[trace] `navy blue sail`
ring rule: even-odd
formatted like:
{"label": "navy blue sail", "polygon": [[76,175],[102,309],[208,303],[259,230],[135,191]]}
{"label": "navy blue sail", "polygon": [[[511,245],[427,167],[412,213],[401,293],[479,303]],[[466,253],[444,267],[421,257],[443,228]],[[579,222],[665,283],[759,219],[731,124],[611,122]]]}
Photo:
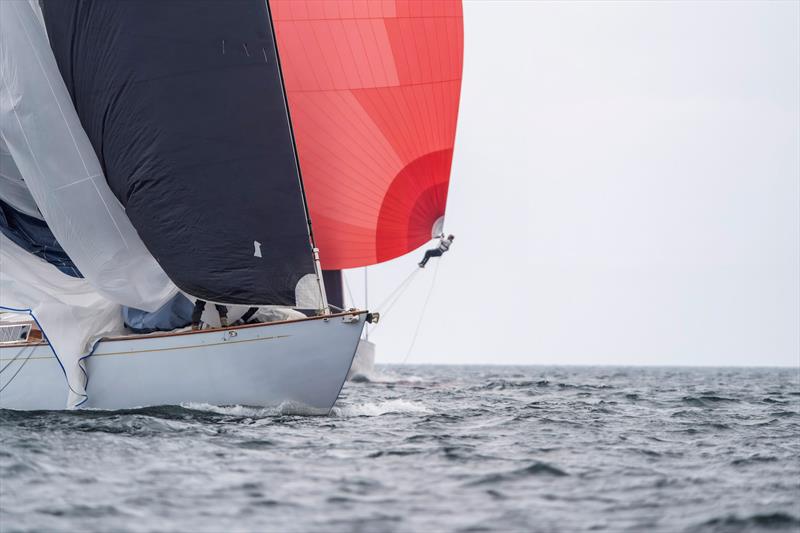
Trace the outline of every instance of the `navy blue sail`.
{"label": "navy blue sail", "polygon": [[99,158],[109,184],[150,252],[177,286],[195,297],[220,303],[254,305],[265,304],[295,305],[297,282],[314,271],[308,220],[267,1],[263,0],[198,1],[194,0],[43,0],[42,7],[52,49],[83,126]]}
{"label": "navy blue sail", "polygon": [[71,259],[62,248],[45,221],[22,212],[0,199],[0,232],[20,247],[55,266],[62,272],[70,276],[81,278],[82,275]]}

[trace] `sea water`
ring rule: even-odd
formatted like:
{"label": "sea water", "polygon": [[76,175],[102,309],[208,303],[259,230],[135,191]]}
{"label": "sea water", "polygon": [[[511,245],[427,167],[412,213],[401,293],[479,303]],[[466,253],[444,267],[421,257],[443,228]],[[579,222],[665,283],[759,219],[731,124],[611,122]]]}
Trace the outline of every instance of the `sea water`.
{"label": "sea water", "polygon": [[310,417],[239,406],[186,405],[113,412],[0,412],[0,531],[299,531],[800,531],[800,376],[797,369],[549,367],[384,367],[370,380],[347,384],[331,416]]}

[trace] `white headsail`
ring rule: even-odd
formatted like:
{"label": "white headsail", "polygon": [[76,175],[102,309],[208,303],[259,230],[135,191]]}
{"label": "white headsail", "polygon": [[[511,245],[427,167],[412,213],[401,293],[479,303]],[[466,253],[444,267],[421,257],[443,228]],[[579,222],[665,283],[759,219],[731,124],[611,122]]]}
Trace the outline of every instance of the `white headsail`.
{"label": "white headsail", "polygon": [[18,211],[26,215],[41,219],[42,216],[22,177],[1,135],[0,137],[0,200],[5,202]]}
{"label": "white headsail", "polygon": [[115,196],[108,187],[99,162],[79,120],[52,53],[37,5],[24,0],[2,0],[0,4],[0,186],[0,199],[22,213],[44,219],[60,244],[86,279],[71,278],[46,262],[26,252],[4,237],[0,237],[0,307],[28,310],[42,326],[64,370],[70,390],[68,405],[75,406],[84,399],[85,376],[80,359],[90,352],[93,337],[122,329],[121,304],[154,312],[178,291],[145,247]]}
{"label": "white headsail", "polygon": [[61,245],[93,288],[109,301],[150,311],[156,310],[176,293],[175,287],[145,247],[107,184],[97,157],[82,127],[57,66],[44,29],[32,4],[24,0],[5,0],[0,3],[0,134],[18,170],[45,220]]}
{"label": "white headsail", "polygon": [[107,334],[119,333],[123,328],[120,306],[100,296],[86,280],[69,276],[61,272],[54,266],[24,250],[0,234],[0,304],[3,310],[12,310],[31,313],[45,332],[52,348],[64,371],[69,391],[65,402],[68,407],[75,407],[85,399],[86,374],[82,362],[82,357],[90,353],[94,339]]}

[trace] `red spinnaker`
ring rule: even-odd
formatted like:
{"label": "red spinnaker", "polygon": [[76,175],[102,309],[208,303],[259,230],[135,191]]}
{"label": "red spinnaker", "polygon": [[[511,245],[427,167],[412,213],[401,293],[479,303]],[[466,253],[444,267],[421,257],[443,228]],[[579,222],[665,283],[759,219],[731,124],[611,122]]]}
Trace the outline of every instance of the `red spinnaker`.
{"label": "red spinnaker", "polygon": [[306,193],[323,268],[332,270],[365,266],[392,259],[415,249],[430,240],[432,227],[445,212],[460,95],[463,58],[463,18],[461,0],[272,0],[270,4]]}

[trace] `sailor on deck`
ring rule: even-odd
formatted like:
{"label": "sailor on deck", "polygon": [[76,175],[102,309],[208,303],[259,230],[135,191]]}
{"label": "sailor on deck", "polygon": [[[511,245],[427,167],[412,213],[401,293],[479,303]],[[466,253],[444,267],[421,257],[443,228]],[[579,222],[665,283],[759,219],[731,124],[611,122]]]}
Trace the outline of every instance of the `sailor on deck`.
{"label": "sailor on deck", "polygon": [[442,234],[439,244],[437,248],[430,249],[426,251],[424,256],[422,260],[419,264],[419,268],[424,268],[431,257],[439,257],[448,251],[454,239],[454,235],[449,235],[446,239]]}
{"label": "sailor on deck", "polygon": [[[192,313],[191,324],[192,330],[199,330],[201,325],[201,318],[206,305],[206,301],[197,299]],[[228,327],[228,321],[227,317],[228,311],[227,307],[219,304],[215,304],[215,307],[219,314],[220,322],[221,327]]]}

